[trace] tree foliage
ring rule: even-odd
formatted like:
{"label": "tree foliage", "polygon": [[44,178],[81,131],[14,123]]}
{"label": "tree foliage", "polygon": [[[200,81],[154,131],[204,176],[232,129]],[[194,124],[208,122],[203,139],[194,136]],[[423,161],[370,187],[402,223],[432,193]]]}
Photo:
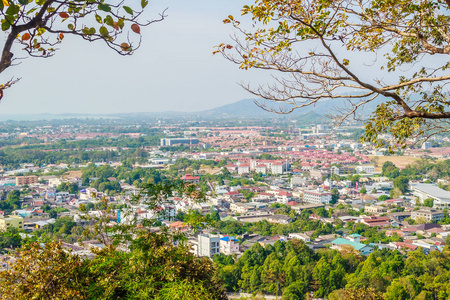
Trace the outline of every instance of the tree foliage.
{"label": "tree foliage", "polygon": [[[142,14],[149,1],[145,0],[133,3],[126,1],[119,2],[107,0],[19,0],[5,0],[0,3],[1,19],[1,29],[6,37],[0,59],[0,73],[12,65],[14,60],[14,52],[22,50],[26,52],[29,56],[46,58],[52,56],[56,50],[58,45],[62,43],[65,37],[69,35],[76,36],[88,41],[103,41],[109,47],[121,55],[130,55],[139,48],[141,40],[140,28],[162,20],[165,14],[160,15],[159,19],[148,21],[142,20]],[[11,86],[16,80],[12,80],[1,86],[0,92],[2,97],[4,89]]]}
{"label": "tree foliage", "polygon": [[130,252],[121,251],[111,245],[101,250],[93,250],[96,255],[93,259],[83,259],[65,248],[59,243],[47,243],[43,246],[37,243],[30,243],[23,247],[19,252],[20,257],[11,270],[0,272],[0,294],[6,299],[183,299],[183,295],[190,299],[226,299],[220,284],[214,277],[214,266],[210,260],[197,258],[189,252],[189,248],[184,243],[177,247],[172,244],[169,234],[142,233],[132,242]]}
{"label": "tree foliage", "polygon": [[[364,107],[373,102],[377,109],[365,120],[365,141],[375,142],[379,147],[386,144],[379,136],[384,133],[392,134],[393,142],[405,146],[406,139],[448,130],[446,126],[450,113],[446,108],[449,104],[446,84],[450,77],[446,72],[450,65],[445,58],[450,52],[450,36],[448,6],[443,0],[360,1],[354,0],[331,1],[315,0],[308,1],[288,0],[258,0],[252,5],[244,5],[242,15],[250,15],[254,26],[250,29],[233,16],[226,18],[223,23],[230,23],[244,37],[245,42],[236,34],[234,45],[224,43],[218,46],[218,51],[227,59],[239,65],[241,69],[263,69],[279,75],[272,84],[253,87],[242,83],[245,89],[264,99],[286,103],[286,105],[277,105],[279,113],[289,113],[296,109],[315,104],[319,101],[328,101],[340,105],[336,118],[339,124],[349,117],[360,118]],[[372,60],[369,68],[361,64],[357,53],[361,53],[365,62]],[[272,110],[265,102],[258,102],[259,107]],[[379,68],[372,76],[367,73],[368,69]],[[427,58],[433,55],[444,58],[433,60]]]}

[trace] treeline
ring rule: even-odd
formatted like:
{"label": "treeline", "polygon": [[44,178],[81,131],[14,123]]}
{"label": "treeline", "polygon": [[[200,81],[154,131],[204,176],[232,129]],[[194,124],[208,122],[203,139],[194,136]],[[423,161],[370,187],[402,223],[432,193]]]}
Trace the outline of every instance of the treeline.
{"label": "treeline", "polygon": [[9,148],[0,150],[0,160],[3,166],[10,168],[18,168],[22,164],[27,163],[31,163],[37,166],[41,166],[51,164],[57,164],[61,163],[70,164],[81,164],[89,162],[101,162],[120,161],[129,166],[130,167],[135,163],[146,163],[149,155],[147,151],[141,148],[116,151],[106,150],[108,151],[97,150],[87,151],[82,149],[47,151],[40,149],[26,149],[22,148]]}
{"label": "treeline", "polygon": [[[371,298],[364,299],[385,299],[389,300],[406,299],[448,299],[450,295],[450,249],[447,245],[443,252],[434,251],[429,255],[425,255],[420,249],[410,253],[406,259],[399,251],[383,250],[378,250],[366,257],[359,255],[350,248],[340,252],[329,249],[320,250],[315,253],[300,240],[294,240],[286,242],[278,241],[264,248],[258,243],[248,250],[237,261],[231,256],[218,255],[213,258],[218,266],[218,277],[222,279],[228,291],[234,291],[239,290],[254,293],[282,294],[282,299],[306,299],[306,295],[313,291],[315,297],[325,297],[329,299],[362,299],[354,296],[366,292],[371,289]],[[352,298],[348,294],[354,294]]]}
{"label": "treeline", "polygon": [[393,162],[388,161],[383,164],[382,171],[382,175],[388,177],[392,179],[402,176],[409,178],[411,180],[420,180],[427,179],[434,182],[440,179],[450,179],[450,159],[445,160],[441,161],[437,161],[434,159],[421,159],[407,166],[401,170],[392,163]]}

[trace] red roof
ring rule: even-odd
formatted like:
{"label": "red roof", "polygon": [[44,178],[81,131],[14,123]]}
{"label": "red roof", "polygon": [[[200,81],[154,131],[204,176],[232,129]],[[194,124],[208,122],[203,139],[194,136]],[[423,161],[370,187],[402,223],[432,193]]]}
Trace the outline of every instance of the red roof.
{"label": "red roof", "polygon": [[198,180],[201,178],[198,176],[192,176],[191,174],[187,174],[184,176],[180,178],[183,180]]}
{"label": "red roof", "polygon": [[284,191],[281,191],[277,193],[279,194],[277,195],[282,196],[289,196],[287,197],[292,196],[292,194],[288,192]]}

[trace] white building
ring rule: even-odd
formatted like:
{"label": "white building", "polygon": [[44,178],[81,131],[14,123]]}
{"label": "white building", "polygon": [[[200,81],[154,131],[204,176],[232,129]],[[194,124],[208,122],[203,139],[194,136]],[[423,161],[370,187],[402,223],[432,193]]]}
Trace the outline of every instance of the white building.
{"label": "white building", "polygon": [[198,237],[198,256],[203,257],[205,256],[211,258],[216,254],[220,254],[220,240],[219,236],[213,236],[205,234],[200,234]]}
{"label": "white building", "polygon": [[422,203],[426,199],[430,198],[434,200],[433,204],[433,208],[442,209],[446,208],[450,206],[450,192],[442,189],[432,184],[415,183],[410,185],[413,195],[418,196]]}
{"label": "white building", "polygon": [[228,236],[227,236],[225,237],[220,238],[220,253],[224,254],[225,255],[230,255],[234,253],[240,253],[238,241],[236,238]]}
{"label": "white building", "polygon": [[311,242],[311,238],[307,235],[303,233],[291,233],[287,236],[289,236],[289,238],[294,239],[299,239],[304,241],[305,243],[310,242]]}
{"label": "white building", "polygon": [[293,200],[293,195],[290,193],[286,191],[280,191],[276,196],[277,202],[284,204],[288,204],[287,203]]}
{"label": "white building", "polygon": [[254,207],[253,209],[246,205],[242,203],[231,203],[230,206],[230,210],[234,213],[238,213],[243,214],[241,213],[246,213],[250,210],[254,210]]}
{"label": "white building", "polygon": [[260,164],[261,165],[257,165],[255,168],[255,172],[258,173],[266,174],[267,172],[267,168],[265,164]]}
{"label": "white building", "polygon": [[239,175],[244,174],[249,174],[250,172],[250,164],[240,164],[238,167],[238,173]]}
{"label": "white building", "polygon": [[432,143],[430,142],[424,142],[421,147],[423,150],[428,150],[426,149],[432,148]]}
{"label": "white building", "polygon": [[429,209],[423,209],[421,210],[412,211],[411,214],[411,219],[415,220],[419,217],[422,217],[426,219],[428,223],[429,222],[435,221],[437,222],[443,219],[444,216],[442,211],[440,211]]}
{"label": "white building", "polygon": [[303,193],[303,201],[306,202],[318,204],[329,204],[332,199],[332,193],[330,192],[324,192],[320,190],[316,191],[312,190],[305,190]]}
{"label": "white building", "polygon": [[368,174],[373,174],[375,171],[375,167],[372,165],[360,165],[355,168],[356,173],[359,174],[363,174],[361,173]]}
{"label": "white building", "polygon": [[286,169],[286,164],[282,163],[273,163],[271,166],[271,173],[274,174],[283,174],[283,173]]}

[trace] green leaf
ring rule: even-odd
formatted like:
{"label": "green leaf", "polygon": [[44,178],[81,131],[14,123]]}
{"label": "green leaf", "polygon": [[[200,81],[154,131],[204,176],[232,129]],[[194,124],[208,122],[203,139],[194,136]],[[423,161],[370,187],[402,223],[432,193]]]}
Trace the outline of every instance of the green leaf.
{"label": "green leaf", "polygon": [[24,5],[28,4],[29,1],[27,0],[19,0],[18,2],[22,5]]}
{"label": "green leaf", "polygon": [[133,15],[133,11],[130,7],[126,6],[123,6],[124,10],[128,13],[132,15]]}
{"label": "green leaf", "polygon": [[122,30],[124,26],[124,19],[119,19],[117,23],[118,27],[119,26]]}
{"label": "green leaf", "polygon": [[44,4],[46,0],[37,0],[35,1],[37,5],[43,5]]}
{"label": "green leaf", "polygon": [[9,21],[8,23],[6,20],[2,20],[2,26],[1,26],[3,31],[5,31],[9,29],[10,27]]}
{"label": "green leaf", "polygon": [[96,13],[95,17],[97,22],[101,24],[103,23],[102,18],[98,15]]}
{"label": "green leaf", "polygon": [[3,11],[4,5],[3,1],[0,1],[0,10]]}
{"label": "green leaf", "polygon": [[20,7],[16,5],[10,5],[6,11],[6,14],[9,15],[15,15],[20,11]]}
{"label": "green leaf", "polygon": [[74,30],[74,25],[72,24],[68,24],[68,26],[67,26],[69,30]]}
{"label": "green leaf", "polygon": [[109,35],[109,31],[108,30],[105,26],[101,26],[99,30],[101,36],[106,37]]}
{"label": "green leaf", "polygon": [[103,11],[108,12],[112,11],[111,10],[111,7],[109,5],[101,3],[99,3],[98,8]]}
{"label": "green leaf", "polygon": [[148,0],[141,0],[141,7],[144,8],[148,5]]}
{"label": "green leaf", "polygon": [[114,22],[111,16],[109,15],[107,15],[104,20],[104,21],[107,25],[112,26],[114,25]]}
{"label": "green leaf", "polygon": [[37,8],[37,7],[30,9],[27,13],[27,15],[29,15],[38,9]]}

